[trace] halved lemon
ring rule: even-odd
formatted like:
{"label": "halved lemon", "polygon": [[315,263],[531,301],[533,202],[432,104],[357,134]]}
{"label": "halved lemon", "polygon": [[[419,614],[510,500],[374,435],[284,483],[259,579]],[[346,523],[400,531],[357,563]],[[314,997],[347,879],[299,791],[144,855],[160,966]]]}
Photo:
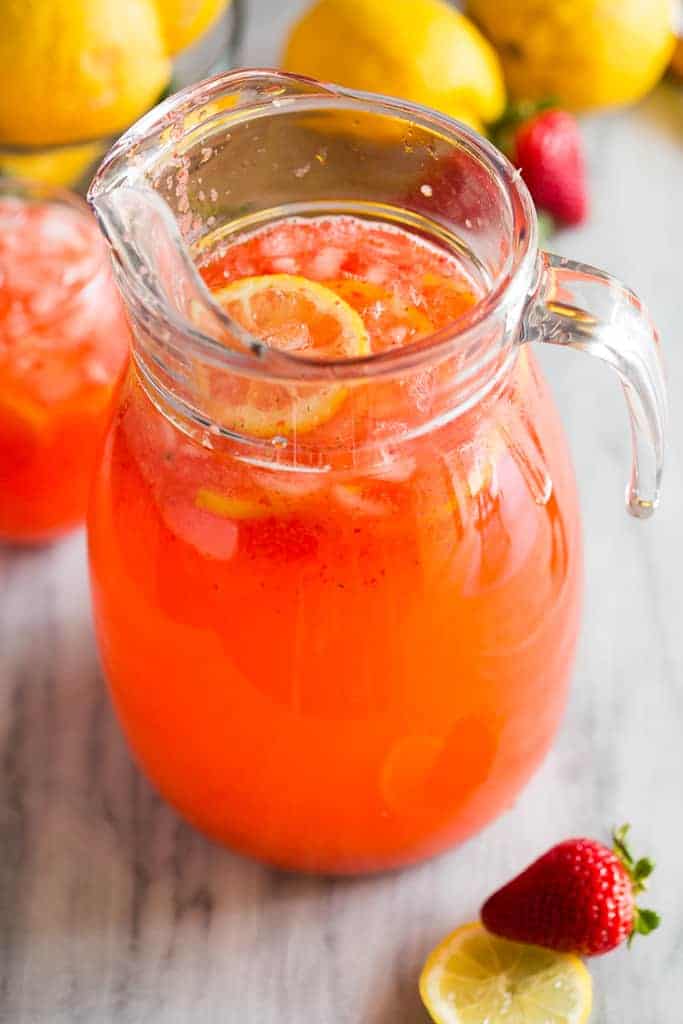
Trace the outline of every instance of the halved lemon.
{"label": "halved lemon", "polygon": [[[371,350],[369,335],[359,314],[332,290],[318,283],[296,275],[274,274],[241,279],[214,293],[214,298],[229,315],[252,334],[270,346],[293,354],[324,359],[350,358],[368,354]],[[309,431],[330,419],[343,403],[347,390],[342,384],[284,384],[270,380],[257,381],[234,377],[213,387],[213,399],[221,404],[221,418],[238,430],[259,437],[288,436]]]}
{"label": "halved lemon", "polygon": [[459,928],[436,947],[427,959],[420,978],[420,992],[425,1005],[436,1024],[575,1024],[584,1024],[589,1018],[592,1001],[592,984],[588,971],[579,958],[529,945],[510,942],[490,934],[477,922]]}

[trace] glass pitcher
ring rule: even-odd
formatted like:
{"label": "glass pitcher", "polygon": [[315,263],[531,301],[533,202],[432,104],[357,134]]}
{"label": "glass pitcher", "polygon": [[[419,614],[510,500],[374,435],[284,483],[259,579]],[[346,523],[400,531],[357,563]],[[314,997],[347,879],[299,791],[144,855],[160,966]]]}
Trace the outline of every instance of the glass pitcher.
{"label": "glass pitcher", "polygon": [[[613,365],[621,380],[630,410],[634,453],[626,504],[634,515],[646,518],[658,504],[665,400],[656,334],[636,296],[606,274],[539,251],[534,207],[518,172],[486,141],[456,122],[421,107],[274,72],[247,69],[217,77],[172,97],[132,128],[112,149],[88,194],[113,251],[116,277],[133,325],[133,358],[96,474],[88,527],[97,636],[117,713],[141,767],[166,798],[193,824],[232,848],[285,868],[339,873],[371,871],[412,862],[459,842],[507,808],[547,752],[563,711],[579,627],[582,575],[579,511],[569,455],[551,396],[527,343],[536,341],[579,348]],[[316,228],[320,249],[329,258],[326,231],[341,218],[410,233],[415,243],[450,255],[466,273],[477,298],[441,328],[422,332],[412,344],[332,358],[305,356],[267,343],[213,300],[206,271],[215,255],[291,219]],[[293,270],[291,258],[273,246],[260,274]],[[390,293],[392,265],[378,242],[372,251]]]}

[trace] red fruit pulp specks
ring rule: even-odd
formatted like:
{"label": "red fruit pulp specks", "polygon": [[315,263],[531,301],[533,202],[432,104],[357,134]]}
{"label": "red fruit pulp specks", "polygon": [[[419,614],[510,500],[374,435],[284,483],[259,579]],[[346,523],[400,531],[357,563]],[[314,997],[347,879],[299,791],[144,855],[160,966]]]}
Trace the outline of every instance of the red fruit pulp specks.
{"label": "red fruit pulp specks", "polygon": [[299,518],[289,518],[270,517],[246,522],[242,529],[242,542],[245,549],[251,557],[267,561],[276,561],[287,562],[308,560],[313,561],[317,555],[320,536],[320,529],[318,524]]}
{"label": "red fruit pulp specks", "polygon": [[532,943],[564,952],[572,952],[588,956],[606,953],[623,942],[633,932],[635,911],[632,879],[615,853],[600,843],[587,839],[571,839],[555,846],[509,883],[491,896],[482,909],[481,918],[487,930],[511,940]]}

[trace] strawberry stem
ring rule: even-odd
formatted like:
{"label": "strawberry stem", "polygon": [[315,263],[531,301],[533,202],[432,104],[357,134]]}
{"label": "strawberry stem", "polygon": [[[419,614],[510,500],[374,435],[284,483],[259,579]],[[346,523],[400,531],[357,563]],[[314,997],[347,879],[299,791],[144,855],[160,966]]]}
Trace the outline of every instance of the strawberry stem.
{"label": "strawberry stem", "polygon": [[556,99],[548,97],[540,100],[522,100],[508,104],[500,118],[489,126],[489,131],[494,140],[496,134],[511,128],[515,129],[540,113],[558,106]]}
{"label": "strawberry stem", "polygon": [[[647,888],[647,880],[654,870],[655,864],[650,858],[644,857],[635,862],[628,844],[628,835],[630,828],[630,824],[625,824],[613,831],[613,850],[631,879],[634,896],[643,891]],[[633,927],[628,940],[629,948],[636,934],[647,935],[658,927],[661,921],[660,915],[652,909],[641,908],[636,905],[634,909]]]}

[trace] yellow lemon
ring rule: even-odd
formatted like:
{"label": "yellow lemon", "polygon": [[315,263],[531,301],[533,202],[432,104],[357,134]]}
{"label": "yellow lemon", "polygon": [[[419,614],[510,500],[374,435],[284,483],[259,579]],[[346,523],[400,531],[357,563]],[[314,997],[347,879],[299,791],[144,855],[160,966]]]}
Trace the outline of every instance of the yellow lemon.
{"label": "yellow lemon", "polygon": [[664,72],[674,48],[671,0],[491,0],[468,0],[467,10],[493,42],[501,56],[510,93],[521,99],[552,99],[562,106],[576,111],[636,102],[653,87]]}
{"label": "yellow lemon", "polygon": [[70,186],[76,184],[104,153],[106,146],[100,143],[84,143],[79,145],[28,153],[0,152],[0,173],[56,186]]}
{"label": "yellow lemon", "polygon": [[592,1001],[592,987],[590,975],[581,960],[574,956],[501,939],[489,934],[478,922],[463,926],[445,939],[430,955],[420,976],[420,992],[425,1005],[436,1024],[549,1024],[584,1024],[589,1019]]}
{"label": "yellow lemon", "polygon": [[227,4],[228,0],[156,0],[167,51],[171,56],[190,45],[201,36],[218,17]]}
{"label": "yellow lemon", "polygon": [[496,52],[471,22],[443,0],[318,0],[294,26],[283,54],[284,69],[357,89],[392,95],[433,107],[480,130],[484,123],[497,120],[505,105],[505,93],[501,68]]}
{"label": "yellow lemon", "polygon": [[159,17],[152,0],[3,0],[0,39],[0,142],[20,144],[43,144],[78,141],[118,132],[126,127],[159,97],[170,76],[170,65],[165,54]]}

